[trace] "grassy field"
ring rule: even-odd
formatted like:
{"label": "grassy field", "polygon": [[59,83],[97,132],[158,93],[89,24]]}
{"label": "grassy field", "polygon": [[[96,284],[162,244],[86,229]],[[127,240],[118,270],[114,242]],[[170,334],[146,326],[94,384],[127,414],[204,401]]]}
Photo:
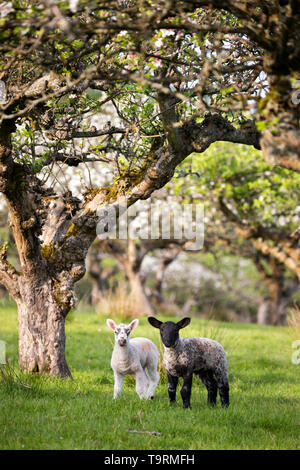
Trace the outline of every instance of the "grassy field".
{"label": "grassy field", "polygon": [[[161,371],[161,379],[154,401],[140,401],[135,391],[133,378],[127,377],[120,400],[113,401],[113,375],[110,366],[113,336],[105,324],[105,319],[91,313],[83,314],[72,314],[67,324],[67,358],[74,377],[74,381],[24,375],[16,383],[0,381],[0,449],[103,449],[107,450],[128,449],[164,450],[231,449],[300,449],[300,395],[299,385],[300,366],[291,363],[292,343],[296,338],[288,328],[265,327],[254,325],[210,322],[193,318],[190,326],[181,332],[184,336],[209,336],[221,342],[227,351],[230,372],[231,404],[229,409],[222,409],[219,400],[216,408],[208,408],[206,402],[206,388],[195,378],[192,391],[191,410],[183,410],[180,395],[175,406],[169,407],[165,372]],[[0,340],[7,341],[7,355],[17,371],[17,320],[15,307],[11,304],[0,306]],[[158,330],[150,327],[145,319],[141,319],[139,326],[132,336],[146,336],[153,340],[162,351]],[[141,433],[139,431],[150,431],[156,434]],[[127,432],[131,429],[139,433]]]}

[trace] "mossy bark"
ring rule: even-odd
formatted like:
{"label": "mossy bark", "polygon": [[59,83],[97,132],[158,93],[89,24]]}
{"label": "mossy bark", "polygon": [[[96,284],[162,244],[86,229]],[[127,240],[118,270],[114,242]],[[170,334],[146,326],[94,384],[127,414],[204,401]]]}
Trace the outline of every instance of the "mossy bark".
{"label": "mossy bark", "polygon": [[65,357],[65,346],[66,342],[65,333],[65,323],[66,311],[61,308],[53,297],[54,289],[50,279],[37,284],[29,280],[23,282],[20,291],[20,297],[17,302],[18,306],[19,353],[19,364],[22,370],[32,372],[43,373],[64,378],[72,376]]}

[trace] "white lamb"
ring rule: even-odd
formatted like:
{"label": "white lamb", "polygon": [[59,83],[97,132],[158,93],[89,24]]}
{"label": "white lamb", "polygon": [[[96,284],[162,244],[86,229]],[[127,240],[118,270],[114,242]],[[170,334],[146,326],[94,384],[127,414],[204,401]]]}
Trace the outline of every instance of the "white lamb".
{"label": "white lamb", "polygon": [[[128,325],[122,324],[116,325],[113,320],[107,319],[107,325],[115,332],[115,343],[111,360],[111,366],[114,372],[114,400],[120,395],[122,388],[125,375],[130,374],[135,375],[136,385],[136,391],[141,399],[145,398],[149,398],[153,399],[155,390],[159,381],[159,374],[157,370],[158,365],[159,355],[157,348],[153,342],[146,338],[140,337],[129,339],[132,330],[138,326],[139,320],[135,319]],[[147,367],[148,375],[146,371]]]}

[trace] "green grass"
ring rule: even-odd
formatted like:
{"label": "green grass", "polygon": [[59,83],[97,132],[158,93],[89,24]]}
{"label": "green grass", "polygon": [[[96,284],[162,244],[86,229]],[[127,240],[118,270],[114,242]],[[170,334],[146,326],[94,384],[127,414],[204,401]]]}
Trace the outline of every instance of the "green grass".
{"label": "green grass", "polygon": [[[190,410],[183,410],[179,392],[176,405],[170,407],[168,402],[166,376],[163,372],[154,401],[140,401],[136,393],[133,378],[127,377],[119,400],[113,401],[113,376],[110,365],[113,338],[105,323],[105,319],[93,314],[72,314],[71,321],[67,321],[67,358],[74,377],[74,381],[20,374],[17,368],[17,323],[16,308],[11,304],[0,306],[0,340],[7,341],[7,355],[20,377],[10,382],[0,380],[0,449],[145,449],[149,450],[170,449],[194,450],[199,449],[300,449],[299,381],[300,365],[293,365],[291,361],[293,336],[288,328],[226,323],[213,323],[193,318],[190,326],[181,333],[187,336],[210,336],[220,341],[227,351],[229,364],[231,404],[229,409],[222,409],[219,402],[216,408],[209,408],[206,403],[206,390],[198,380],[194,380]],[[158,336],[159,332],[148,325],[146,319],[142,319],[134,335],[150,337],[162,350]],[[127,429],[155,431],[161,435],[130,433]]]}

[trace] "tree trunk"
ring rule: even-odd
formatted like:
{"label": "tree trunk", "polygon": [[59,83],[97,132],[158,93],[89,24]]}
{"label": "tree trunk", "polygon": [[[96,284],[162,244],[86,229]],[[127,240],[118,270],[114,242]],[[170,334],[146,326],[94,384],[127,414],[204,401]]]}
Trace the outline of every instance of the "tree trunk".
{"label": "tree trunk", "polygon": [[146,294],[141,278],[140,273],[132,270],[128,265],[125,270],[129,281],[131,293],[134,305],[134,314],[137,316],[147,315],[151,315],[151,316],[155,315],[155,311],[151,304],[149,299]]}
{"label": "tree trunk", "polygon": [[118,270],[117,266],[109,267],[111,266],[102,267],[101,263],[103,259],[101,252],[99,254],[99,247],[95,242],[89,250],[86,260],[86,270],[90,277],[92,282],[91,300],[91,304],[95,307],[104,299],[105,295],[109,290],[109,280]]}
{"label": "tree trunk", "polygon": [[279,316],[279,308],[280,300],[282,296],[282,280],[281,278],[277,279],[275,278],[273,279],[268,281],[268,287],[270,295],[271,307],[271,323],[274,325],[280,325],[281,323]]}
{"label": "tree trunk", "polygon": [[277,279],[275,278],[271,280],[269,279],[267,283],[269,291],[269,296],[264,298],[260,304],[258,309],[257,316],[257,323],[261,324],[284,325],[286,324],[286,319],[289,305],[290,305],[292,296],[298,286],[298,283],[292,283],[290,287],[284,288],[282,284],[282,279]]}
{"label": "tree trunk", "polygon": [[271,324],[272,314],[272,305],[271,301],[269,297],[264,297],[260,302],[257,313],[257,323],[263,325]]}
{"label": "tree trunk", "polygon": [[103,293],[103,284],[101,279],[98,279],[92,278],[92,282],[91,299],[91,303],[93,307],[97,307],[99,303],[103,300],[104,296]]}
{"label": "tree trunk", "polygon": [[65,306],[60,306],[55,298],[56,292],[51,279],[36,286],[29,282],[23,282],[23,287],[21,288],[20,297],[17,301],[18,308],[19,350],[19,364],[21,369],[31,372],[45,373],[63,378],[72,376],[66,361],[65,354],[65,318],[69,310]]}
{"label": "tree trunk", "polygon": [[[22,166],[14,161],[11,154],[11,141],[10,134],[16,129],[13,121],[0,125],[0,189],[4,196],[10,212],[10,220],[15,242],[17,246],[22,273],[18,272],[7,260],[7,247],[3,246],[0,250],[0,279],[17,303],[18,309],[19,353],[19,364],[21,369],[31,372],[46,373],[62,377],[72,377],[65,358],[65,318],[74,303],[73,288],[75,280],[79,279],[84,273],[84,267],[76,260],[78,264],[67,269],[67,265],[61,257],[56,270],[53,263],[49,262],[50,254],[55,252],[53,243],[41,249],[41,235],[49,236],[57,226],[52,218],[52,224],[47,231],[46,217],[51,215],[49,206],[45,207],[42,201],[42,197],[51,194],[51,190],[41,188],[40,181],[28,171],[24,171]],[[64,213],[60,208],[58,199],[54,205],[60,216]],[[68,247],[65,242],[64,248]]]}

